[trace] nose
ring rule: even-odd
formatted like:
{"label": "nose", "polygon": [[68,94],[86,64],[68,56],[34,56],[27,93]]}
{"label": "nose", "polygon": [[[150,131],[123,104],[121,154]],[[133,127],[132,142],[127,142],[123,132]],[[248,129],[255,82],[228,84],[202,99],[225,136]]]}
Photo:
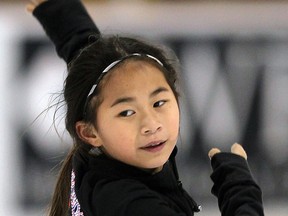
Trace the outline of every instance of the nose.
{"label": "nose", "polygon": [[153,111],[151,112],[147,112],[144,114],[143,115],[141,127],[141,132],[144,136],[145,135],[153,134],[161,130],[163,126],[162,125],[157,115],[158,114],[153,112]]}

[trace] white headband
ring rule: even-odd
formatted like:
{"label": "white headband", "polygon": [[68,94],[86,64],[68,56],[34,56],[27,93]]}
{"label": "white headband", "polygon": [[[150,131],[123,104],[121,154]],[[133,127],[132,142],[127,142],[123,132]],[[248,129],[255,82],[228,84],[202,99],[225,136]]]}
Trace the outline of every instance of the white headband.
{"label": "white headband", "polygon": [[90,96],[93,95],[97,86],[106,73],[112,69],[114,67],[125,60],[129,58],[137,56],[142,57],[147,57],[155,61],[160,65],[163,67],[163,63],[155,57],[151,55],[147,54],[133,53],[113,62],[106,67],[102,72],[98,78],[95,83],[91,88],[87,96],[83,111],[84,111],[84,116],[86,111],[87,105],[90,99]]}

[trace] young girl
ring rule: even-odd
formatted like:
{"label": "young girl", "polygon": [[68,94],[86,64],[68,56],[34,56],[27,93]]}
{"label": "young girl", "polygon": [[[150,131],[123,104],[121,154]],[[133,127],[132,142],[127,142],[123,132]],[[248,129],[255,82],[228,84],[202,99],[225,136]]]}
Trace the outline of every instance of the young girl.
{"label": "young girl", "polygon": [[[53,0],[49,1],[35,0],[28,5],[28,10],[34,14],[43,26],[47,34],[55,45],[59,56],[67,62],[68,68],[68,74],[64,89],[64,98],[67,105],[66,122],[66,127],[74,140],[74,144],[63,165],[57,184],[53,198],[50,215],[59,216],[65,215],[106,216],[190,216],[200,211],[200,207],[196,203],[183,188],[178,176],[175,158],[177,151],[176,145],[179,128],[179,117],[178,94],[176,89],[177,73],[175,65],[176,60],[169,59],[163,50],[149,44],[135,39],[115,36],[107,37],[102,36],[79,0]],[[264,215],[262,205],[261,190],[253,179],[248,167],[246,153],[239,144],[234,144],[231,149],[231,153],[221,153],[219,149],[215,148],[208,153],[213,170],[211,177],[214,183],[212,193],[217,196],[219,205],[222,215],[229,216],[248,215],[255,216]]]}

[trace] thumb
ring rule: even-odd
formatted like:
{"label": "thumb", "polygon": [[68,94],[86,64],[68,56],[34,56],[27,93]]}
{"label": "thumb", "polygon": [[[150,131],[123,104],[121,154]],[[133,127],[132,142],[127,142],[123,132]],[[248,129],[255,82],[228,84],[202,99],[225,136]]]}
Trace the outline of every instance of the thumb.
{"label": "thumb", "polygon": [[237,143],[236,143],[232,145],[231,148],[231,152],[240,156],[246,159],[247,161],[247,155],[245,151],[241,145]]}
{"label": "thumb", "polygon": [[26,11],[30,13],[32,13],[34,11],[35,7],[35,5],[31,4],[27,4],[26,7]]}
{"label": "thumb", "polygon": [[212,148],[208,153],[208,155],[211,161],[211,159],[215,154],[222,152],[217,148]]}

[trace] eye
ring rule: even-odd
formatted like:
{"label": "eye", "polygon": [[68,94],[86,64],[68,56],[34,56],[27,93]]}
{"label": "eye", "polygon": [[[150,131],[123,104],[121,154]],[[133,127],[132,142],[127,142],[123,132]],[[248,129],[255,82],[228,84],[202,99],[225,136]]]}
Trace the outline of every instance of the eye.
{"label": "eye", "polygon": [[159,100],[161,101],[156,101],[158,102],[154,103],[153,107],[160,107],[164,105],[167,101],[165,100]]}
{"label": "eye", "polygon": [[132,110],[126,110],[124,111],[123,111],[120,113],[119,114],[120,117],[128,117],[133,115],[134,114],[136,113]]}

